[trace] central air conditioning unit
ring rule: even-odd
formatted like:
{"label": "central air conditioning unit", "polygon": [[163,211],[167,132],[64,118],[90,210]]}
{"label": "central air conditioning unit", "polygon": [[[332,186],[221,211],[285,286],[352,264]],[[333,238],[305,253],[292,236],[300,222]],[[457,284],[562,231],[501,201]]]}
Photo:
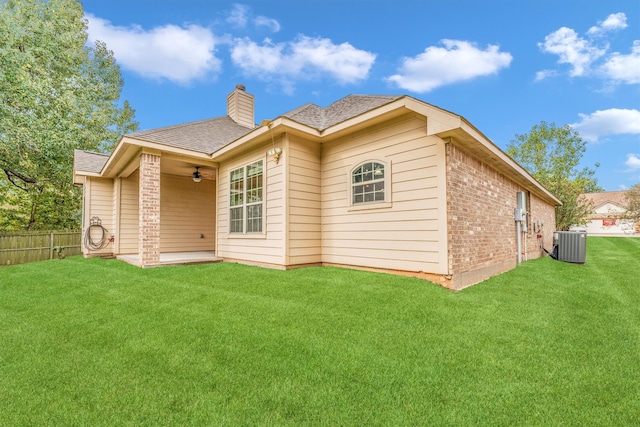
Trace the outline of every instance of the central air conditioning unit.
{"label": "central air conditioning unit", "polygon": [[553,237],[554,253],[557,260],[566,262],[582,264],[586,262],[586,231],[555,231]]}

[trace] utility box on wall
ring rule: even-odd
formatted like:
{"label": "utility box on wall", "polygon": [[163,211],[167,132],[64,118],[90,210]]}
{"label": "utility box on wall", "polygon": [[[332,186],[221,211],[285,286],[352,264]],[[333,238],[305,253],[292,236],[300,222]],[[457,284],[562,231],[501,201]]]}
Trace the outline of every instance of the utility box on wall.
{"label": "utility box on wall", "polygon": [[560,261],[582,264],[586,263],[586,232],[582,231],[555,231],[553,239],[554,246],[556,253],[556,259]]}

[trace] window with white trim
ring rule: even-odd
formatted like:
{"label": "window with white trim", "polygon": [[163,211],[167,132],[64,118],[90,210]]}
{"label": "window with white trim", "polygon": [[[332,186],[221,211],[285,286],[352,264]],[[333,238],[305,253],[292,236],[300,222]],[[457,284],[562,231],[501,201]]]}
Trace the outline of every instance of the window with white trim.
{"label": "window with white trim", "polygon": [[351,173],[352,205],[356,204],[378,202],[385,202],[385,165],[379,162],[371,161],[362,164],[355,168]]}
{"label": "window with white trim", "polygon": [[243,167],[230,171],[230,220],[229,229],[230,233],[262,233],[263,227],[263,161],[260,160]]}

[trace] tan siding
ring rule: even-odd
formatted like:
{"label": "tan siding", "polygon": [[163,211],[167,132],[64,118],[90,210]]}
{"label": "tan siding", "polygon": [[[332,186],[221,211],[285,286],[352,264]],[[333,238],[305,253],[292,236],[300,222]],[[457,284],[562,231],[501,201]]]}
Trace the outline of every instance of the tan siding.
{"label": "tan siding", "polygon": [[[259,263],[284,265],[285,241],[283,190],[286,153],[281,158],[279,164],[275,163],[271,156],[265,155],[273,144],[269,143],[257,148],[246,154],[221,164],[219,169],[217,189],[218,212],[217,235],[217,253],[219,257],[254,263]],[[229,234],[229,175],[231,170],[244,166],[258,160],[263,160],[265,165],[263,181],[265,200],[265,233],[261,235],[237,235]],[[282,140],[275,140],[276,145],[281,148]]]}
{"label": "tan siding", "polygon": [[322,204],[322,167],[320,159],[320,145],[298,137],[290,136],[288,147],[289,183],[288,200],[289,206],[288,213],[289,225],[288,248],[288,264],[292,265],[322,262],[321,208]]}
{"label": "tan siding", "polygon": [[[211,250],[215,250],[215,181],[203,179],[200,183],[195,183],[190,177],[181,177],[170,175],[161,175],[160,238],[160,252],[181,252]],[[200,238],[201,233],[204,237]]]}
{"label": "tan siding", "polygon": [[[100,178],[87,178],[87,185],[89,186],[88,197],[88,202],[85,214],[85,234],[93,219],[100,221],[102,226],[107,230],[105,238],[109,239],[114,232],[113,215],[113,180]],[[83,245],[83,250],[85,254],[95,255],[98,254],[109,254],[113,253],[113,245],[109,243],[105,248],[95,251],[91,251]],[[91,233],[91,238],[98,244],[102,235],[102,231],[95,226]]]}
{"label": "tan siding", "polygon": [[254,127],[254,97],[242,90],[234,90],[227,98],[228,113],[231,118],[239,124],[252,128]]}
{"label": "tan siding", "polygon": [[114,180],[113,187],[112,198],[113,208],[112,215],[113,231],[112,233],[114,237],[113,250],[114,254],[119,253],[119,246],[120,244],[119,239],[115,239],[115,236],[117,236],[120,225],[119,221],[120,199],[120,193],[121,181],[118,177]]}
{"label": "tan siding", "polygon": [[[442,232],[446,225],[446,203],[444,199],[443,177],[444,173],[444,144],[438,137],[426,137],[426,121],[414,115],[407,115],[329,143],[323,146],[323,170],[322,193],[323,219],[322,224],[323,262],[367,267],[446,274],[446,234]],[[391,205],[350,205],[350,173],[353,168],[366,160],[380,160],[386,162],[391,172],[389,181],[391,196]]]}
{"label": "tan siding", "polygon": [[139,186],[139,173],[137,170],[128,177],[121,180],[120,208],[120,216],[119,220],[120,224],[119,234],[115,237],[120,239],[120,254],[129,254],[138,253],[138,246],[139,242],[138,235],[139,211],[138,213],[139,200],[138,196]]}

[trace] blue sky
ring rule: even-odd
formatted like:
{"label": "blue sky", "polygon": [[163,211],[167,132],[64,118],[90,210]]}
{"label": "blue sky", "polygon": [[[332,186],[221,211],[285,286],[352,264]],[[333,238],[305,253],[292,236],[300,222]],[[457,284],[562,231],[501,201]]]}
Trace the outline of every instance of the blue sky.
{"label": "blue sky", "polygon": [[132,103],[142,130],[226,115],[226,95],[240,82],[256,97],[256,122],[276,117],[310,101],[323,107],[349,94],[407,94],[465,117],[501,148],[542,121],[571,125],[588,143],[582,166],[601,164],[596,176],[606,191],[622,190],[640,182],[640,2],[636,0],[531,0],[403,1],[325,0],[251,1],[237,2],[197,0],[82,0],[89,27],[90,40],[101,39],[112,49],[126,79],[122,97]]}

